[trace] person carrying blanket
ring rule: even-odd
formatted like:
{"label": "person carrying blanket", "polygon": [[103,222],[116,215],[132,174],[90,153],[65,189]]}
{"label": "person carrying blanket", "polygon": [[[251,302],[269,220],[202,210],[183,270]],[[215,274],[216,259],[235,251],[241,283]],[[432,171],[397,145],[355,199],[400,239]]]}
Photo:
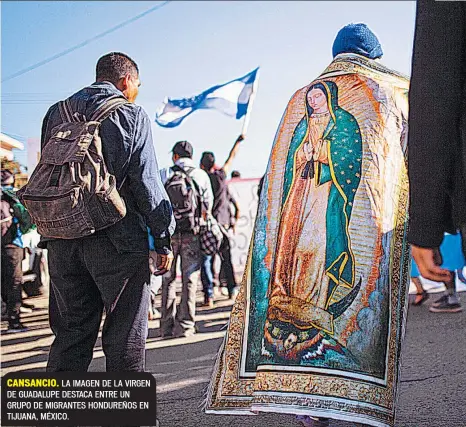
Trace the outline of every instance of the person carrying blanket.
{"label": "person carrying blanket", "polygon": [[365,24],[350,24],[339,31],[333,47],[334,60],[318,78],[294,94],[287,106],[275,139],[263,184],[257,216],[242,286],[232,311],[227,334],[217,359],[206,402],[206,413],[249,414],[268,412],[296,414],[305,426],[329,426],[329,418],[375,426],[394,426],[394,405],[399,375],[400,345],[404,332],[407,302],[409,251],[406,241],[408,190],[406,155],[409,79],[381,65],[377,59],[382,56],[382,49],[376,37]]}

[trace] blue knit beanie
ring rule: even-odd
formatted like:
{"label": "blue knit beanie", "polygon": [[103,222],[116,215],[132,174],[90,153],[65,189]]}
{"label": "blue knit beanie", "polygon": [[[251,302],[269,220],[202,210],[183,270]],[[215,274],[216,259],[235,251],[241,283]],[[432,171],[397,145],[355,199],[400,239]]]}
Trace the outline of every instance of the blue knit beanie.
{"label": "blue knit beanie", "polygon": [[366,24],[359,23],[357,24],[351,24],[347,25],[340,30],[337,35],[333,45],[333,57],[334,57],[342,53],[354,53],[373,59],[380,58],[383,54],[382,48],[378,39],[374,33],[370,30]]}

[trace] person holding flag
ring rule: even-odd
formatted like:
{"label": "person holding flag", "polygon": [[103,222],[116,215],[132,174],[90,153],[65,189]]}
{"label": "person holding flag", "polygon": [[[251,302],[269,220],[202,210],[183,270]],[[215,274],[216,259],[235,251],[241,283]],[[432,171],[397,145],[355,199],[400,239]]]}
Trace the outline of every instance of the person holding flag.
{"label": "person holding flag", "polygon": [[245,137],[241,134],[236,140],[224,165],[220,168],[215,168],[215,156],[213,152],[204,152],[201,157],[200,166],[209,176],[211,183],[214,196],[213,215],[222,229],[224,236],[219,252],[222,262],[222,266],[227,284],[228,294],[230,299],[234,299],[238,292],[234,270],[231,258],[231,252],[230,237],[228,231],[231,225],[230,218],[230,198],[228,190],[227,179],[228,174],[231,164],[237,153],[241,142]]}

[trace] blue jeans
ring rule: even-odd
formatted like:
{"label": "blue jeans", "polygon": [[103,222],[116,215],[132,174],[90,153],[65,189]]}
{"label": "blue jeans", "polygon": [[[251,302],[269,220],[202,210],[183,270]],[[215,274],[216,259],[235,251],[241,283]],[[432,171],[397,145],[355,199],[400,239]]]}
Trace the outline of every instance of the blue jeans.
{"label": "blue jeans", "polygon": [[214,286],[213,281],[213,277],[211,265],[212,261],[212,255],[202,255],[201,270],[201,281],[203,286],[204,298],[206,299],[213,298],[214,294],[213,288]]}

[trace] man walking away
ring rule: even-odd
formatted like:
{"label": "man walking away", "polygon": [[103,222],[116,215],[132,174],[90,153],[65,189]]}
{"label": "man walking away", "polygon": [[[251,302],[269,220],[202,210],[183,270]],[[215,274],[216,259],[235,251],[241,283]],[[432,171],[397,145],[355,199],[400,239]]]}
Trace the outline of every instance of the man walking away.
{"label": "man walking away", "polygon": [[241,134],[235,142],[233,147],[227,159],[222,167],[218,169],[215,168],[215,155],[211,152],[203,152],[201,160],[201,168],[208,173],[212,184],[212,188],[214,195],[213,215],[219,224],[225,229],[224,236],[219,252],[222,259],[222,267],[226,278],[229,297],[234,300],[238,292],[238,288],[236,282],[234,270],[231,259],[231,248],[228,233],[230,226],[230,205],[229,194],[226,180],[228,172],[239,148],[240,142],[245,138]]}
{"label": "man walking away", "polygon": [[[48,248],[51,283],[49,312],[51,328],[56,338],[51,346],[47,371],[86,371],[92,359],[93,351],[104,309],[106,314],[102,335],[102,346],[106,356],[106,371],[145,371],[145,343],[147,335],[150,271],[163,275],[171,266],[171,236],[175,225],[169,200],[161,182],[151,134],[151,122],[146,112],[134,103],[140,86],[138,65],[124,53],[112,52],[100,58],[96,68],[96,82],[72,95],[66,102],[53,105],[44,118],[42,133],[42,154],[46,149],[48,143],[74,135],[54,134],[53,129],[58,125],[67,121],[85,121],[102,114],[106,110],[107,117],[102,117],[99,131],[102,144],[102,161],[115,179],[117,189],[126,207],[126,215],[113,225],[85,237],[72,239],[44,239],[40,245]],[[148,226],[154,239],[154,251],[149,252],[147,233]],[[123,100],[118,107],[108,111],[109,99]]]}
{"label": "man walking away", "polygon": [[[199,228],[206,216],[210,214],[213,204],[213,197],[211,184],[208,175],[202,170],[194,166],[193,158],[193,146],[187,141],[178,141],[172,149],[174,166],[167,170],[163,170],[161,174],[165,187],[172,203],[176,222],[176,229],[173,238],[173,245],[174,261],[170,270],[162,277],[162,315],[160,324],[162,337],[179,336],[190,336],[196,332],[195,327],[196,293],[197,285],[194,280],[196,272],[207,262],[200,251]],[[181,302],[178,311],[176,305],[176,266],[178,257],[181,259],[182,283],[182,289]],[[209,284],[205,282],[210,280],[211,293],[207,293],[205,303],[211,306],[213,302],[213,288],[212,279],[202,274],[202,280],[206,293],[209,289]]]}

